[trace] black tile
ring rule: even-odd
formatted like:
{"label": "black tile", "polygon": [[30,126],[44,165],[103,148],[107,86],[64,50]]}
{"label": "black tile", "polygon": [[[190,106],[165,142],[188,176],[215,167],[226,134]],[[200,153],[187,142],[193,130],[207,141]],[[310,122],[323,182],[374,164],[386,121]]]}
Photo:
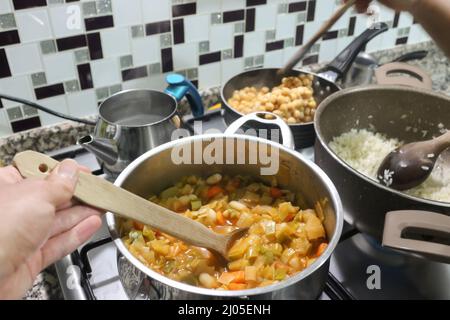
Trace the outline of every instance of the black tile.
{"label": "black tile", "polygon": [[66,2],[78,2],[81,0],[66,0]]}
{"label": "black tile", "polygon": [[0,100],[0,109],[5,107],[3,105],[1,98]]}
{"label": "black tile", "polygon": [[304,29],[304,25],[298,25],[296,28],[296,34],[295,41],[295,45],[298,46],[303,44]]}
{"label": "black tile", "polygon": [[113,16],[111,15],[107,15],[109,16],[102,16],[98,17],[88,18],[85,19],[85,23],[86,31],[90,31],[100,29],[112,27],[114,26]]}
{"label": "black tile", "polygon": [[20,43],[20,38],[17,30],[9,30],[11,31],[0,32],[0,46],[5,46]]}
{"label": "black tile", "polygon": [[288,10],[289,13],[294,12],[305,11],[307,7],[307,2],[305,1],[301,1],[299,2],[295,2],[289,3]]}
{"label": "black tile", "polygon": [[246,6],[248,6],[263,5],[267,3],[267,1],[265,0],[246,0]]}
{"label": "black tile", "polygon": [[255,30],[255,8],[251,8],[253,9],[247,9],[246,12],[246,19],[245,30],[246,32],[250,32]]}
{"label": "black tile", "polygon": [[170,22],[168,19],[167,21],[163,21],[159,22],[149,23],[145,25],[146,31],[146,35],[151,35],[161,33],[171,32],[171,27]]}
{"label": "black tile", "polygon": [[12,122],[11,121],[11,126],[14,133],[31,129],[36,128],[41,126],[40,118],[38,116],[30,118],[29,118]]}
{"label": "black tile", "polygon": [[5,50],[2,47],[0,50],[0,78],[10,77],[11,75],[11,73]]}
{"label": "black tile", "polygon": [[100,34],[99,32],[95,33],[87,34],[87,41],[91,60],[102,59],[103,57],[102,47],[101,43]]}
{"label": "black tile", "polygon": [[276,50],[283,49],[284,45],[284,40],[278,40],[280,41],[269,42],[271,43],[266,43],[266,51],[272,51]]}
{"label": "black tile", "polygon": [[403,38],[398,38],[396,41],[396,45],[406,44],[408,41],[408,37],[401,37]]}
{"label": "black tile", "polygon": [[124,70],[122,70],[122,80],[125,81],[131,80],[139,78],[147,77],[149,75],[148,74],[146,66],[142,66],[142,67],[133,68]]}
{"label": "black tile", "polygon": [[336,39],[338,36],[338,31],[336,30],[334,31],[329,31],[324,34],[322,38],[322,40]]}
{"label": "black tile", "polygon": [[162,70],[163,73],[169,72],[173,71],[173,65],[172,48],[166,48],[161,50],[161,54]]}
{"label": "black tile", "polygon": [[58,51],[61,51],[73,49],[83,47],[85,47],[87,44],[85,35],[77,35],[79,36],[74,36],[63,38],[56,39],[56,43],[57,45]]}
{"label": "black tile", "polygon": [[309,1],[307,13],[307,21],[313,21],[315,16],[316,1],[314,0],[310,0],[312,1]]}
{"label": "black tile", "polygon": [[394,16],[393,24],[393,28],[394,28],[398,27],[400,15],[400,12],[396,12]]}
{"label": "black tile", "polygon": [[356,21],[356,17],[351,17],[349,20],[348,33],[347,35],[349,36],[353,36],[354,34]]}
{"label": "black tile", "polygon": [[199,64],[201,65],[215,62],[219,62],[221,59],[221,52],[219,51],[215,52],[214,52],[206,54],[200,55],[199,60]]}
{"label": "black tile", "polygon": [[303,65],[303,66],[311,64],[318,63],[318,60],[319,56],[317,55],[312,55],[304,59],[302,63]]}
{"label": "black tile", "polygon": [[196,88],[198,89],[198,80],[191,80],[191,82],[195,87]]}
{"label": "black tile", "polygon": [[93,82],[90,65],[89,63],[85,63],[87,64],[82,64],[77,66],[78,74],[79,78],[80,86],[82,90],[93,88]]}
{"label": "black tile", "polygon": [[223,23],[233,22],[237,21],[244,20],[245,15],[245,11],[243,10],[235,10],[231,11],[223,12]]}
{"label": "black tile", "polygon": [[[18,10],[23,9],[35,7],[45,6],[47,5],[46,0],[13,0],[14,9]],[[1,1],[5,1],[7,0],[3,0]]]}
{"label": "black tile", "polygon": [[43,87],[36,88],[34,89],[35,91],[36,97],[38,100],[47,98],[64,94],[65,93],[64,89],[64,85],[61,83],[57,83],[59,84],[55,84]]}
{"label": "black tile", "polygon": [[243,56],[243,49],[244,37],[243,35],[239,35],[234,37],[234,58],[238,58]]}
{"label": "black tile", "polygon": [[194,1],[193,3],[189,3],[177,5],[173,5],[172,8],[172,15],[173,17],[177,17],[189,15],[196,14],[196,4]]}
{"label": "black tile", "polygon": [[172,21],[173,25],[173,34],[174,44],[177,44],[184,43],[184,20],[182,19],[176,19]]}

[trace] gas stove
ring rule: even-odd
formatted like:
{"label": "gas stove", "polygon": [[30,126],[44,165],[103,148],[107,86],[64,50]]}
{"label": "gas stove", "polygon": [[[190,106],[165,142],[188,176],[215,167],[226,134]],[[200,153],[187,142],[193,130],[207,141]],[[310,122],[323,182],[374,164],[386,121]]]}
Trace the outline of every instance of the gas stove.
{"label": "gas stove", "polygon": [[[328,277],[324,291],[318,299],[327,300],[382,299],[450,299],[450,288],[447,283],[450,278],[450,265],[434,262],[404,254],[381,247],[375,240],[361,233],[346,223],[340,241],[331,258]],[[128,272],[125,276],[123,270],[127,267],[128,261],[120,255],[110,237],[105,220],[102,227],[89,242],[55,264],[62,291],[65,299],[78,300],[108,300],[112,299],[125,300],[131,299],[144,300],[158,299],[158,295],[152,289],[141,272],[135,274]],[[114,180],[104,174],[94,156],[77,146],[75,146],[49,153],[56,159],[72,158],[91,169],[93,174],[100,175],[106,179]],[[226,126],[219,109],[208,113],[200,119],[185,118],[184,122],[191,127],[194,134],[200,134],[193,127],[194,120],[201,120],[203,132],[209,129],[225,130]],[[313,162],[314,153],[313,148],[297,150]],[[122,282],[128,283],[125,287]]]}

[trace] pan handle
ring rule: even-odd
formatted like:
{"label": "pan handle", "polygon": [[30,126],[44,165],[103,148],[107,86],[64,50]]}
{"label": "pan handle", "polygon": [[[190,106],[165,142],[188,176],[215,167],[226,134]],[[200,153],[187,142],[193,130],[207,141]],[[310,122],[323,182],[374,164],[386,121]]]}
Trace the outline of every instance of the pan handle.
{"label": "pan handle", "polygon": [[429,75],[424,71],[421,68],[404,63],[398,62],[394,62],[383,65],[375,70],[375,77],[378,84],[400,85],[404,85],[419,88],[427,89],[432,90],[432,81]]}
{"label": "pan handle", "polygon": [[[224,133],[227,135],[235,134],[243,125],[249,121],[255,121],[263,124],[274,125],[279,126],[281,133],[281,137],[283,141],[283,145],[288,148],[294,149],[294,139],[291,130],[284,120],[278,116],[272,113],[260,111],[248,114],[239,118],[228,126]],[[273,119],[267,119],[263,117],[266,115],[270,115],[274,117]]]}
{"label": "pan handle", "polygon": [[387,31],[389,27],[386,23],[381,22],[373,25],[373,26],[365,31],[351,42],[334,60],[325,67],[325,71],[331,71],[336,73],[336,79],[334,81],[343,77],[344,77],[347,72],[359,53],[360,53],[368,42],[378,35],[382,33]]}
{"label": "pan handle", "polygon": [[439,262],[450,263],[450,217],[445,215],[427,211],[413,210],[399,210],[386,213],[382,244],[387,247],[418,254]]}

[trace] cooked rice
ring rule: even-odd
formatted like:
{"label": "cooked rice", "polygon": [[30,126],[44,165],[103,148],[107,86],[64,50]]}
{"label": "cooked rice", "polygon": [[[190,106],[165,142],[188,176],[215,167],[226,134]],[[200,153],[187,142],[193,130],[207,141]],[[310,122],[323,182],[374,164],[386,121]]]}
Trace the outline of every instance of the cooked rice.
{"label": "cooked rice", "polygon": [[[363,174],[377,181],[376,176],[378,168],[383,160],[389,153],[402,144],[398,139],[388,138],[382,134],[369,131],[365,129],[358,130],[353,129],[348,132],[344,133],[339,136],[334,138],[329,144],[330,148],[341,158],[353,168]],[[422,184],[414,188],[404,191],[406,193],[410,195],[427,199],[446,202],[450,202],[450,169],[444,165],[442,154],[438,159],[434,168],[429,178]]]}

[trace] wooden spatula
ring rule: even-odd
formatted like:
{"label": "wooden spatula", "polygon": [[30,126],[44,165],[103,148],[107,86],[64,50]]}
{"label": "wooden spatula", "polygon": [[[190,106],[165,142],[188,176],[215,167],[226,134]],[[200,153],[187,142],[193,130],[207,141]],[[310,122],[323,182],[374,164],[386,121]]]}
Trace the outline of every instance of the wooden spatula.
{"label": "wooden spatula", "polygon": [[[114,213],[123,217],[132,219],[143,223],[192,245],[210,249],[218,253],[228,260],[228,250],[232,243],[243,235],[247,229],[239,229],[225,235],[215,233],[202,224],[142,198],[101,178],[84,172],[80,172],[74,195],[76,199],[88,205]],[[14,165],[24,178],[44,178],[57,166],[59,162],[43,154],[32,151],[17,153],[13,160]]]}

